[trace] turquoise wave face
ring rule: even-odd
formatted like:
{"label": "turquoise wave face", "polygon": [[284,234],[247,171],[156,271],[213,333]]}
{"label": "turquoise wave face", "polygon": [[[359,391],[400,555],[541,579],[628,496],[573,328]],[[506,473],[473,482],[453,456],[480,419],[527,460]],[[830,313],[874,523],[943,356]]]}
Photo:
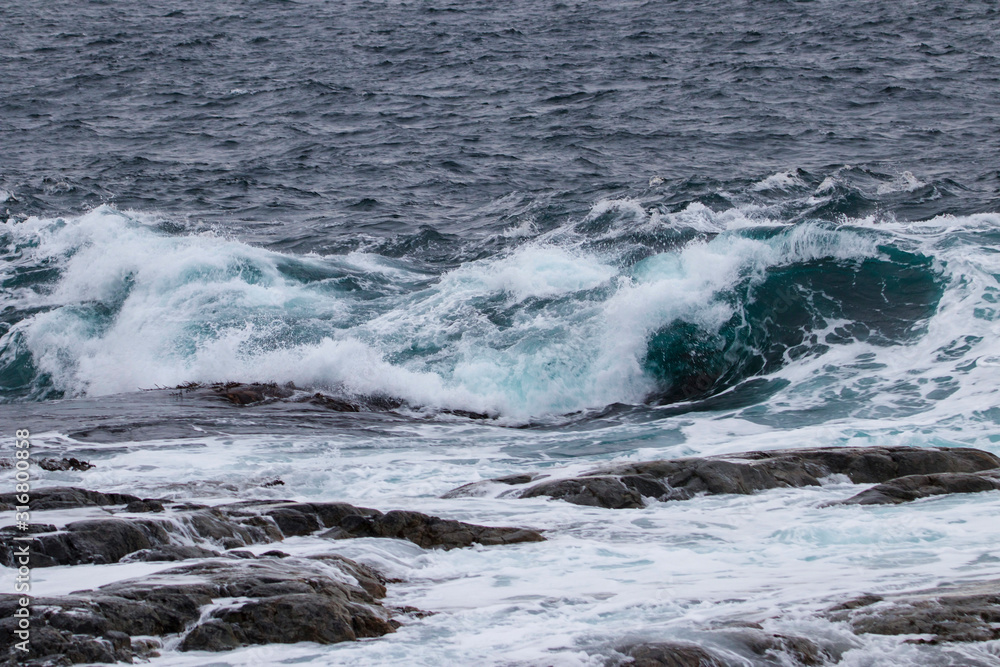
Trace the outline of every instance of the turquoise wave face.
{"label": "turquoise wave face", "polygon": [[861,342],[884,347],[904,344],[923,335],[944,290],[944,281],[930,258],[881,245],[878,256],[855,260],[817,259],[768,268],[761,280],[744,279],[716,296],[731,307],[732,316],[716,329],[706,330],[697,324],[682,320],[673,321],[654,333],[648,344],[645,369],[658,382],[658,390],[650,399],[661,404],[702,399],[731,388],[752,377],[770,374],[802,357],[823,355],[832,346]]}
{"label": "turquoise wave face", "polygon": [[783,225],[749,218],[733,210],[717,214],[696,206],[671,217],[649,215],[627,202],[601,202],[584,221],[549,230],[488,239],[481,244],[496,250],[461,262],[436,265],[405,253],[397,257],[359,250],[329,256],[282,254],[209,233],[191,234],[152,218],[101,208],[75,219],[34,219],[5,225],[3,336],[0,340],[0,387],[4,400],[41,400],[67,396],[104,395],[193,382],[237,381],[284,382],[345,396],[392,396],[413,408],[472,410],[519,420],[599,410],[612,404],[689,404],[692,409],[760,401],[792,382],[778,374],[839,348],[892,349],[923,338],[949,283],[940,262],[908,242],[873,227],[807,222]]}

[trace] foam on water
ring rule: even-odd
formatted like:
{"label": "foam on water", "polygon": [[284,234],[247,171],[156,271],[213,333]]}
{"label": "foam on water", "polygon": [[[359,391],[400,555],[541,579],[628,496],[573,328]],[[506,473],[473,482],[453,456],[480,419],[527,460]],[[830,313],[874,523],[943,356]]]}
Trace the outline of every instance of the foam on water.
{"label": "foam on water", "polygon": [[[591,237],[567,228],[525,241],[500,255],[473,261],[433,278],[401,261],[363,253],[324,257],[283,255],[210,234],[174,235],[161,232],[155,220],[102,207],[80,218],[6,223],[8,292],[15,307],[27,313],[2,338],[8,377],[30,365],[34,373],[32,396],[53,389],[71,395],[104,395],[194,381],[279,381],[355,394],[391,394],[415,404],[490,411],[515,419],[600,408],[611,403],[641,403],[658,385],[644,364],[651,335],[678,319],[712,333],[746,307],[746,297],[733,296],[733,290],[754,290],[774,269],[822,260],[853,262],[880,256],[876,241],[858,233],[808,224],[774,230],[760,237],[739,212],[716,213],[693,206],[674,216],[649,215],[633,202],[602,201],[581,225],[612,212],[618,216],[606,236],[622,235],[622,213],[650,229],[727,227],[735,229],[703,237],[635,263],[623,260],[619,250],[590,248]],[[32,271],[45,265],[56,269],[45,281],[31,282]]]}
{"label": "foam on water", "polygon": [[751,189],[756,191],[783,190],[787,191],[806,187],[806,184],[795,171],[783,171],[771,175],[760,181],[752,185]]}
{"label": "foam on water", "polygon": [[[373,539],[333,541],[307,537],[285,539],[279,549],[293,555],[336,552],[374,566],[400,582],[390,585],[388,603],[435,611],[437,615],[409,620],[398,632],[375,641],[327,646],[252,647],[210,657],[221,665],[279,664],[283,661],[321,665],[435,665],[443,661],[518,664],[600,665],[622,638],[699,640],[718,646],[718,640],[703,634],[705,626],[730,621],[761,621],[770,632],[803,635],[840,646],[845,664],[866,665],[876,655],[899,665],[936,665],[949,652],[967,656],[956,664],[989,664],[991,645],[919,650],[904,643],[908,637],[853,636],[844,626],[822,619],[817,613],[851,595],[929,588],[940,583],[1000,576],[992,524],[1000,506],[1000,492],[932,498],[897,507],[822,507],[824,503],[852,496],[860,487],[837,479],[815,488],[774,490],[753,495],[704,497],[684,502],[655,503],[638,510],[604,510],[539,499],[437,498],[442,492],[477,475],[488,476],[537,469],[542,462],[519,460],[503,450],[510,437],[503,429],[470,430],[428,425],[418,431],[400,432],[390,447],[348,433],[304,437],[207,438],[181,455],[171,442],[130,443],[104,455],[85,482],[106,490],[134,491],[137,477],[148,494],[216,503],[233,491],[217,490],[217,500],[204,496],[206,479],[240,486],[245,480],[281,476],[286,487],[253,490],[254,497],[339,500],[386,509],[401,507],[478,523],[526,525],[546,530],[548,542],[450,551],[423,550],[407,542]],[[844,443],[831,428],[767,433],[769,447]],[[60,594],[73,587],[75,567],[39,570],[37,595]],[[672,456],[683,450],[650,439],[663,425],[628,426],[628,436],[649,446],[637,456]],[[152,563],[123,566],[94,566],[93,582],[153,574],[165,565]],[[154,665],[203,665],[207,655],[167,652]],[[727,445],[735,451],[755,448],[763,434],[730,435]],[[592,435],[524,432],[517,438],[579,440]],[[710,452],[715,438],[693,433],[685,449]],[[868,443],[900,444],[886,427],[870,430]],[[81,473],[53,473],[47,484],[80,483]],[[597,461],[585,456],[571,467],[577,471]],[[65,453],[89,445],[64,440]],[[274,545],[257,545],[250,549],[262,553]]]}
{"label": "foam on water", "polygon": [[[908,590],[1000,576],[994,531],[1000,493],[939,497],[891,507],[822,507],[857,492],[860,487],[834,478],[818,488],[775,490],[751,496],[701,498],[631,510],[587,508],[556,501],[503,498],[499,487],[474,498],[439,500],[441,493],[467,482],[531,470],[570,476],[609,460],[637,460],[807,446],[913,445],[976,446],[998,453],[995,360],[1000,358],[995,214],[935,218],[915,224],[869,217],[840,224],[774,222],[754,206],[716,212],[699,204],[671,213],[609,199],[586,216],[543,233],[525,226],[501,252],[434,274],[418,262],[358,252],[332,256],[280,254],[214,235],[164,232],[159,220],[103,208],[79,218],[6,224],[5,284],[8,301],[24,314],[4,336],[5,360],[20,346],[51,384],[71,394],[97,395],[193,380],[277,380],[357,394],[389,393],[417,404],[497,411],[500,422],[388,422],[373,430],[125,442],[106,450],[63,433],[37,433],[39,454],[88,457],[99,466],[86,472],[47,472],[43,484],[77,485],[212,503],[249,497],[339,500],[382,509],[406,508],[477,523],[544,528],[547,543],[439,552],[396,541],[289,538],[280,549],[298,555],[336,551],[402,580],[389,587],[389,602],[437,612],[376,641],[329,646],[251,647],[220,655],[165,653],[152,664],[438,665],[444,663],[603,665],[622,638],[696,640],[745,661],[704,629],[715,622],[758,620],[771,632],[808,636],[836,649],[843,665],[988,665],[996,663],[997,646],[925,647],[905,643],[906,637],[857,636],[818,613],[854,594]],[[679,321],[708,341],[750,321],[752,328],[791,337],[766,376],[784,384],[761,400],[724,402],[703,411],[649,406],[644,418],[584,428],[509,430],[495,424],[645,399],[665,381],[649,369],[650,345]],[[71,568],[53,568],[38,579],[39,594],[65,592],[76,576]],[[158,564],[95,567],[96,583],[156,572]],[[854,312],[834,276],[848,276],[851,296],[862,302],[877,288],[897,291]],[[668,239],[654,252],[636,253],[635,234]],[[787,313],[819,315],[770,330]],[[727,400],[744,386],[738,381],[715,396]],[[260,486],[279,477],[284,487]]]}

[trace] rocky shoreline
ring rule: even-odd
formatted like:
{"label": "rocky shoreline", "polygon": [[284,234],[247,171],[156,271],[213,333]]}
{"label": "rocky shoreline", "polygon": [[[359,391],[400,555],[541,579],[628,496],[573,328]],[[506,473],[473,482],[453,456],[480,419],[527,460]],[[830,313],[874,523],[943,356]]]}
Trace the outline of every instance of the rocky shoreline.
{"label": "rocky shoreline", "polygon": [[[278,544],[292,536],[329,540],[372,538],[406,540],[424,549],[497,548],[546,540],[541,532],[530,528],[481,526],[407,510],[382,511],[343,503],[252,500],[211,505],[70,487],[49,487],[33,494],[31,565],[35,568],[123,563],[177,562],[154,574],[33,601],[31,655],[26,663],[14,650],[13,614],[17,596],[0,594],[0,653],[4,664],[56,665],[143,661],[165,651],[223,651],[254,644],[313,642],[325,644],[384,636],[423,612],[413,609],[394,609],[382,604],[390,581],[375,569],[335,553],[292,556],[276,548],[254,554],[248,546]],[[1000,457],[970,448],[871,447],[800,449],[614,464],[574,476],[528,473],[467,484],[443,494],[445,499],[484,496],[530,499],[535,498],[610,509],[640,509],[652,502],[686,501],[698,495],[763,493],[770,489],[817,486],[830,478],[871,485],[850,498],[823,506],[898,504],[936,495],[1000,490]],[[864,595],[817,611],[817,616],[846,626],[855,634],[906,635],[908,642],[929,645],[1000,640],[1000,580],[983,580],[890,595]],[[607,663],[643,666],[836,665],[845,647],[827,639],[767,631],[766,619],[744,619],[721,627],[707,627],[689,641],[627,640],[606,649]],[[15,566],[14,526],[0,527],[0,564]],[[14,510],[14,494],[1,494],[0,511]],[[92,465],[73,459],[71,469],[86,472]]]}
{"label": "rocky shoreline", "polygon": [[748,494],[774,488],[819,486],[822,479],[842,474],[855,484],[880,484],[844,502],[848,504],[896,503],[932,495],[1000,489],[1000,458],[983,451],[965,448],[870,447],[866,448],[816,448],[768,452],[760,451],[729,455],[619,464],[599,468],[575,477],[553,478],[539,474],[526,474],[467,484],[447,492],[442,498],[488,495],[501,487],[525,487],[501,491],[498,496],[528,498],[546,496],[575,504],[617,509],[644,507],[648,500],[664,501],[687,500],[697,495]]}

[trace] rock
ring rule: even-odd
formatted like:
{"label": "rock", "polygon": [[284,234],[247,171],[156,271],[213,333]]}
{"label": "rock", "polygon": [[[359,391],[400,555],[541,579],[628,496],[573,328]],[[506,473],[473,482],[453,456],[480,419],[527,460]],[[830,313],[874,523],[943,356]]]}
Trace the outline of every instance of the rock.
{"label": "rock", "polygon": [[[121,515],[73,522],[58,530],[55,525],[33,524],[31,549],[32,567],[94,563],[114,563],[122,560],[169,561],[218,555],[219,549],[228,550],[231,556],[238,556],[233,550],[250,545],[278,542],[289,536],[310,535],[325,531],[324,536],[340,539],[354,537],[386,537],[407,539],[425,547],[457,548],[474,544],[495,545],[544,540],[538,532],[520,528],[479,526],[408,511],[383,512],[342,503],[299,503],[288,501],[247,501],[214,507],[209,507],[115,494],[107,495],[81,489],[64,488],[40,491],[42,501],[57,507],[99,504],[102,499],[111,507],[126,502],[126,513],[151,513],[155,516],[130,517]],[[0,563],[11,567],[14,561],[14,543],[8,540],[0,543]]]}
{"label": "rock", "polygon": [[317,405],[336,412],[360,412],[362,408],[360,405],[341,399],[336,398],[319,393],[317,393],[308,401],[312,404]]}
{"label": "rock", "polygon": [[514,486],[526,484],[539,479],[547,477],[547,475],[532,473],[522,473],[476,482],[468,483],[447,492],[440,497],[446,499],[465,497],[479,497],[487,494],[491,486],[497,485]]}
{"label": "rock", "polygon": [[980,642],[1000,639],[1000,580],[990,580],[899,594],[880,596],[867,595],[836,606],[826,611],[831,620],[848,622],[855,633],[867,633],[885,635],[906,635],[910,634],[931,635],[931,639],[917,639],[913,643]]}
{"label": "rock", "polygon": [[753,665],[757,667],[783,667],[791,665],[810,667],[835,663],[837,658],[811,640],[803,637],[771,633],[754,624],[743,625],[694,632],[691,641],[646,642],[626,645],[617,651],[635,660],[627,665],[635,665],[683,667],[727,667],[739,665]]}
{"label": "rock", "polygon": [[98,519],[74,522],[66,525],[63,531],[38,535],[32,545],[33,567],[40,567],[65,564],[94,563],[115,563],[127,555],[140,550],[168,544],[170,540],[168,533],[160,523],[146,520]]}
{"label": "rock", "polygon": [[[138,497],[127,494],[93,492],[83,489],[68,487],[52,487],[46,488],[33,489],[31,493],[30,507],[32,512],[57,509],[68,509],[91,506],[102,506],[121,505],[140,500]],[[2,493],[0,497],[0,511],[11,511],[17,503],[15,493]]]}
{"label": "rock", "polygon": [[344,539],[350,537],[385,537],[406,539],[424,548],[439,547],[446,549],[471,546],[473,544],[494,545],[544,541],[544,537],[536,531],[510,527],[487,527],[435,517],[412,511],[395,510],[385,514],[351,515],[344,518],[333,529],[322,535],[335,539]]}
{"label": "rock", "polygon": [[[307,559],[295,558],[240,561],[210,561],[159,572],[150,581],[132,580],[60,597],[33,599],[30,652],[27,656],[15,655],[12,614],[17,604],[17,595],[0,595],[0,653],[9,661],[58,655],[63,662],[51,664],[130,662],[136,657],[152,656],[161,644],[150,636],[180,635],[180,650],[225,650],[244,645],[306,641],[329,643],[382,635],[394,631],[389,612],[378,601],[386,592],[377,572],[340,556],[332,555]],[[237,599],[205,613],[202,609],[217,599]]]}
{"label": "rock", "polygon": [[492,415],[487,413],[477,412],[460,409],[442,409],[440,413],[462,417],[473,420],[484,420],[496,418],[496,415]]}
{"label": "rock", "polygon": [[766,632],[762,628],[744,627],[721,629],[712,633],[718,638],[719,643],[726,643],[758,664],[780,666],[792,664],[810,667],[835,663],[834,657],[812,640],[804,637]]}
{"label": "rock", "polygon": [[[628,487],[621,477],[609,476],[589,476],[571,479],[555,480],[536,485],[522,492],[519,497],[526,498],[545,496],[565,500],[573,504],[602,507],[616,509],[644,507],[642,495],[639,491]],[[661,487],[662,494],[668,493],[666,487]]]}
{"label": "rock", "polygon": [[95,467],[93,464],[73,458],[54,459],[47,458],[36,461],[36,465],[45,470],[50,471],[65,471],[69,470],[80,471],[85,471]]}
{"label": "rock", "polygon": [[[663,501],[688,499],[698,494],[749,494],[760,490],[784,487],[818,486],[822,478],[834,475],[846,475],[853,483],[881,483],[903,476],[948,473],[975,473],[1000,467],[1000,458],[984,451],[968,448],[871,447],[867,448],[823,448],[754,452],[702,458],[686,458],[610,465],[567,479],[549,479],[506,495],[525,497],[549,496],[577,504],[614,508],[641,508],[643,496]],[[488,480],[449,491],[445,496],[476,495],[478,488],[499,481]]]}
{"label": "rock", "polygon": [[282,558],[286,558],[290,556],[290,554],[283,552],[279,550],[271,550],[260,554],[260,557]]}
{"label": "rock", "polygon": [[631,667],[729,667],[726,663],[721,661],[711,653],[696,644],[684,642],[654,642],[633,645],[619,650],[633,660],[627,664]]}
{"label": "rock", "polygon": [[987,471],[979,473],[944,473],[924,475],[911,475],[897,478],[877,485],[846,500],[837,502],[829,505],[854,505],[897,504],[935,495],[959,493],[975,493],[1000,489],[1000,471]]}
{"label": "rock", "polygon": [[473,544],[494,545],[545,540],[538,532],[526,529],[507,527],[487,527],[434,517],[417,512],[396,510],[384,514],[376,509],[356,507],[345,503],[305,503],[262,501],[253,501],[216,508],[234,515],[260,514],[271,518],[286,536],[311,534],[321,529],[327,529],[321,536],[336,539],[343,539],[357,537],[384,537],[406,539],[426,548],[439,547],[447,549],[469,546]]}
{"label": "rock", "polygon": [[153,499],[145,499],[143,500],[133,501],[127,504],[126,509],[127,512],[136,513],[147,513],[164,512],[164,506],[162,501]]}
{"label": "rock", "polygon": [[218,551],[191,545],[165,545],[159,547],[135,551],[120,559],[120,562],[153,562],[176,561],[199,558],[217,557],[221,555]]}
{"label": "rock", "polygon": [[245,405],[261,402],[269,398],[288,398],[294,394],[293,388],[278,385],[274,383],[254,383],[250,384],[232,383],[212,385],[212,389],[219,395],[236,405]]}
{"label": "rock", "polygon": [[306,593],[275,596],[242,605],[234,609],[224,609],[212,612],[211,620],[194,628],[185,638],[180,647],[181,651],[194,650],[221,651],[249,644],[290,643],[309,641],[325,644],[354,640],[363,637],[376,637],[393,631],[387,619],[361,613],[352,604],[322,596]]}

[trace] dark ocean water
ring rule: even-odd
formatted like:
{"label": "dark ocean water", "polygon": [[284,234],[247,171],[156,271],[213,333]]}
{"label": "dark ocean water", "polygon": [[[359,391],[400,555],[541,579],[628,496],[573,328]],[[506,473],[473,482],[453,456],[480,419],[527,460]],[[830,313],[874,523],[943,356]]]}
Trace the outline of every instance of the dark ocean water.
{"label": "dark ocean water", "polygon": [[[855,166],[857,179],[881,181],[908,170],[928,185],[918,196],[871,198],[852,192],[820,215],[827,219],[887,210],[907,219],[995,210],[1000,177],[997,167],[1000,14],[993,2],[847,4],[834,2],[712,2],[652,2],[459,2],[155,2],[139,6],[110,2],[19,3],[2,9],[6,38],[0,48],[3,187],[16,196],[6,216],[75,214],[101,204],[173,214],[180,222],[210,220],[253,240],[293,251],[341,249],[355,233],[408,238],[424,231],[465,237],[533,216],[545,227],[559,225],[604,197],[630,196],[672,210],[698,200],[716,209],[732,204],[730,195],[771,173],[800,168],[818,182],[846,164]],[[652,175],[664,181],[648,188]]]}
{"label": "dark ocean water", "polygon": [[[395,3],[243,2],[222,4],[158,3],[140,7],[95,2],[26,4],[2,10],[8,37],[0,48],[0,129],[4,157],[0,179],[7,222],[79,215],[100,206],[156,217],[154,234],[184,237],[205,230],[292,256],[276,265],[279,280],[329,287],[365,302],[336,318],[328,309],[296,315],[270,345],[311,343],[401,306],[394,292],[420,293],[444,273],[571,229],[572,245],[597,254],[620,275],[655,253],[712,237],[730,224],[716,219],[733,213],[774,224],[747,234],[787,235],[787,224],[841,225],[856,220],[916,221],[994,211],[998,200],[1000,131],[995,115],[1000,83],[996,43],[1000,17],[991,3],[855,6],[838,3]],[[769,268],[763,282],[743,276],[725,287],[734,315],[704,350],[697,323],[669,317],[644,325],[650,348],[638,357],[654,382],[643,402],[669,402],[723,389],[774,368],[833,315],[849,319],[846,336],[873,334],[887,344],[903,342],[934,311],[941,287],[926,257],[883,237],[895,251],[850,268],[823,254]],[[377,351],[396,363],[427,356],[477,328],[466,317],[490,319],[497,330],[486,346],[509,349],[524,333],[516,318],[550,305],[552,289],[509,300],[509,284],[464,301],[449,338]],[[0,374],[10,398],[86,394],[77,359],[59,361],[48,373],[38,367],[39,347],[29,354],[8,335]],[[52,307],[61,268],[50,254],[34,263],[10,245],[5,328]],[[136,267],[124,266],[112,286],[83,297],[81,320],[94,337],[118,316],[137,278]],[[306,253],[337,257],[358,250],[401,263],[413,276],[372,278],[363,268],[291,266]],[[251,305],[202,322],[201,333],[275,315]],[[138,253],[119,239],[94,253],[93,261]],[[842,286],[819,303],[801,299],[829,279]],[[189,329],[169,345],[195,347],[206,337]],[[711,224],[685,225],[674,219],[693,208]],[[96,241],[64,240],[63,259]],[[628,221],[638,210],[661,222],[643,227]],[[194,371],[191,380],[229,378]],[[602,300],[571,290],[568,299]],[[165,380],[153,372],[139,387]],[[529,283],[532,267],[515,266]],[[61,369],[77,378],[52,381]],[[25,300],[25,289],[45,297]]]}
{"label": "dark ocean water", "polygon": [[[89,477],[54,472],[43,483],[87,484],[136,493],[238,499],[269,493],[251,481],[281,475],[288,496],[410,507],[487,521],[526,522],[509,501],[476,498],[445,506],[434,498],[457,484],[568,459],[584,466],[616,456],[650,458],[817,444],[973,445],[997,451],[1000,350],[1000,10],[989,2],[356,2],[54,2],[7,3],[0,14],[0,415],[39,434],[43,452],[86,457],[100,465]],[[662,527],[580,516],[556,503],[532,506],[530,518],[550,530],[553,552],[512,551],[523,561],[448,561],[440,570],[486,581],[485,566],[517,570],[512,593],[562,595],[580,582],[595,582],[591,603],[558,602],[540,611],[519,598],[492,598],[473,614],[444,589],[401,588],[402,602],[453,610],[373,647],[295,658],[323,664],[441,664],[441,642],[481,633],[448,659],[484,662],[523,638],[526,664],[571,663],[603,622],[611,638],[644,621],[662,629],[700,623],[696,606],[646,606],[642,585],[676,565],[671,594],[752,606],[775,590],[763,562],[790,572],[780,603],[809,605],[821,595],[939,582],[966,566],[993,576],[996,501],[983,499],[976,532],[949,527],[970,517],[955,509],[848,518],[770,499],[746,501],[772,518],[767,536],[716,523],[717,513],[748,510],[693,501],[701,526],[666,556],[645,543],[670,539],[677,517],[661,507]],[[243,409],[221,402],[209,391],[138,391],[224,381],[294,383],[293,397]],[[932,664],[922,648],[878,642],[858,647],[855,664]],[[316,391],[360,406],[360,413],[340,413],[308,400]],[[705,585],[703,557],[717,577],[738,577],[734,592]],[[581,578],[564,554],[579,546],[594,569]],[[812,561],[818,552],[833,563],[828,588]],[[250,652],[228,664],[272,664],[281,660]],[[955,561],[955,545],[980,558],[975,566]],[[406,558],[360,550],[373,563]],[[169,652],[163,664],[192,664]]]}

